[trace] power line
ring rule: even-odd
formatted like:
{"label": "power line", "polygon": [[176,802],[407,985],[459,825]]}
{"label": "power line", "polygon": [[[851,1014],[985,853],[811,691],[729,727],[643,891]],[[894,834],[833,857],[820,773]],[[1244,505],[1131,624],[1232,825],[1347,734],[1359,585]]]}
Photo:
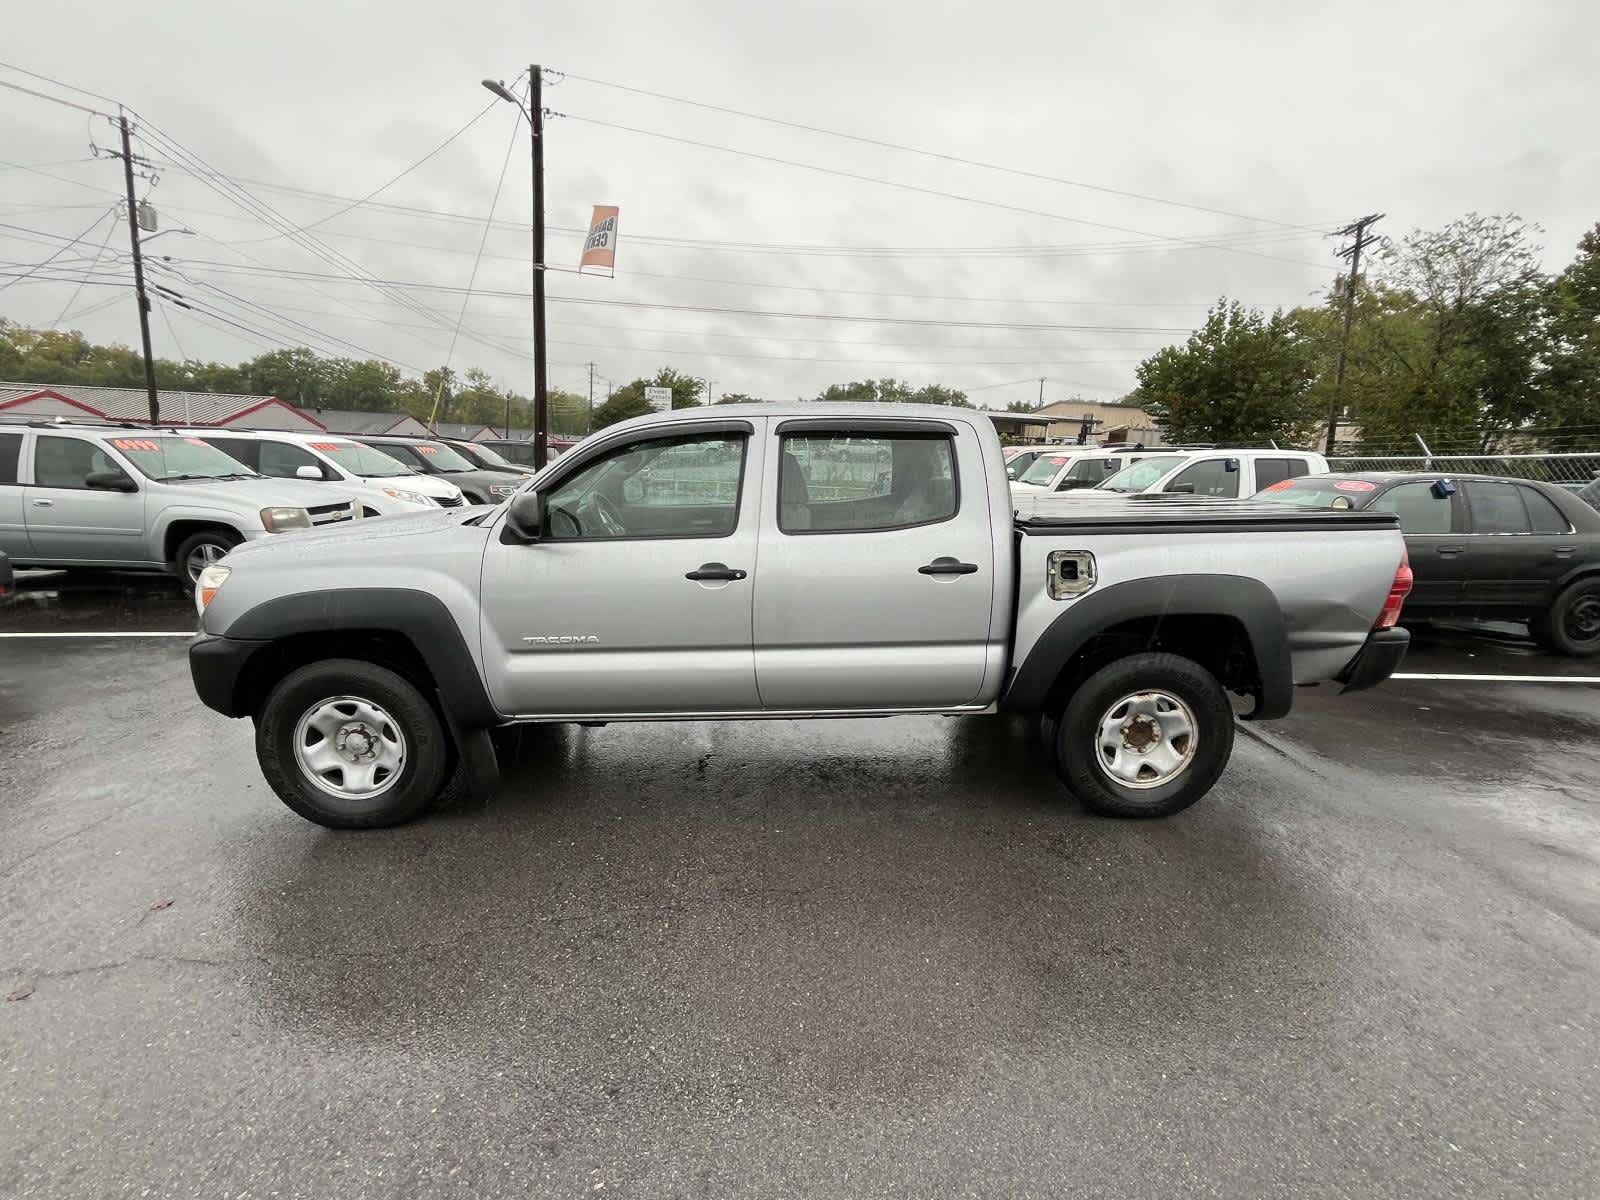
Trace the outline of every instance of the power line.
{"label": "power line", "polygon": [[[1182,245],[1208,245],[1202,241],[1174,235],[1163,235],[1137,229],[943,190],[765,154],[754,151],[725,146],[569,113],[555,114],[587,124],[772,163],[921,194],[939,197],[1025,215],[1092,226]],[[1324,264],[1265,254],[1240,247],[1218,246],[1209,247],[1266,259],[1322,269]]]}
{"label": "power line", "polygon": [[1288,223],[1273,219],[1041,173],[808,124],[686,98],[563,71],[558,73],[564,78],[682,105],[850,141],[869,146],[923,156],[941,161],[995,171],[1019,177],[1237,219],[1290,228]]}
{"label": "power line", "polygon": [[84,284],[90,278],[108,247],[111,238],[116,228],[115,220],[108,223],[107,230],[99,249],[80,279],[78,285],[49,327],[54,330],[60,323],[67,312],[77,300]]}
{"label": "power line", "polygon": [[76,245],[98,225],[113,213],[109,210],[99,216],[77,236],[68,241],[59,249],[27,272],[5,284],[0,284],[0,292],[29,277],[32,273],[49,265],[68,249]]}

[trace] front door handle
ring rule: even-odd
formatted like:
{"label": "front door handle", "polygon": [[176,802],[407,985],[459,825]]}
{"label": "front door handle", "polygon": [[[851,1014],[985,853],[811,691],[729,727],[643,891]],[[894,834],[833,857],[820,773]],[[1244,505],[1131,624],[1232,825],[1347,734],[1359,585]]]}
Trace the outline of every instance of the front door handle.
{"label": "front door handle", "polygon": [[720,562],[710,562],[704,564],[696,570],[686,573],[685,578],[694,581],[732,581],[745,579],[748,573],[741,569],[733,569]]}
{"label": "front door handle", "polygon": [[1458,546],[1443,546],[1437,548],[1437,553],[1442,557],[1451,557],[1459,555],[1464,552],[1464,547]]}
{"label": "front door handle", "polygon": [[33,506],[42,508],[53,507],[54,501],[50,499],[35,499],[31,501]]}
{"label": "front door handle", "polygon": [[962,562],[954,558],[946,556],[942,556],[935,559],[930,563],[918,568],[918,573],[926,575],[940,576],[949,575],[964,575],[976,573],[979,569],[977,564]]}

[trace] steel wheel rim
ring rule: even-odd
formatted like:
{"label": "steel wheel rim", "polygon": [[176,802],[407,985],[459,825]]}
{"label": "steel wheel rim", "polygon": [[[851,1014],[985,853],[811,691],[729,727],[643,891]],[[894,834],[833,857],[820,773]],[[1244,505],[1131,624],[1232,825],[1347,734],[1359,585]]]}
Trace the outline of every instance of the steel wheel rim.
{"label": "steel wheel rim", "polygon": [[1163,690],[1148,690],[1127,694],[1106,709],[1094,731],[1094,758],[1102,773],[1117,786],[1141,790],[1153,789],[1169,784],[1181,776],[1193,762],[1199,741],[1197,723],[1190,705],[1176,695]]}
{"label": "steel wheel rim", "polygon": [[196,546],[189,555],[185,564],[192,582],[198,582],[199,575],[204,568],[222,559],[227,554],[227,548],[216,544],[207,542]]}
{"label": "steel wheel rim", "polygon": [[304,778],[319,790],[341,801],[360,801],[380,796],[396,785],[404,770],[408,745],[401,727],[384,708],[369,699],[345,695],[327,698],[310,706],[296,723],[293,738],[295,761]]}
{"label": "steel wheel rim", "polygon": [[1568,636],[1577,642],[1589,642],[1600,638],[1600,595],[1586,595],[1577,600],[1567,611],[1564,622],[1565,630]]}

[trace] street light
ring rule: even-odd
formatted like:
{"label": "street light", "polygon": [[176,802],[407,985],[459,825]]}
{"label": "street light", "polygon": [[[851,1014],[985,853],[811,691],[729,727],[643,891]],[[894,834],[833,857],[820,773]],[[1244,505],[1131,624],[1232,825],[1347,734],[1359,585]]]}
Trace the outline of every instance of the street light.
{"label": "street light", "polygon": [[[481,80],[483,86],[500,99],[513,103],[529,122],[532,146],[532,262],[533,326],[535,369],[534,394],[534,466],[542,470],[547,460],[548,397],[545,330],[543,148],[542,72],[536,63],[529,68],[530,88],[526,107],[503,83],[488,79]],[[505,416],[506,438],[510,438],[511,408],[508,396]]]}

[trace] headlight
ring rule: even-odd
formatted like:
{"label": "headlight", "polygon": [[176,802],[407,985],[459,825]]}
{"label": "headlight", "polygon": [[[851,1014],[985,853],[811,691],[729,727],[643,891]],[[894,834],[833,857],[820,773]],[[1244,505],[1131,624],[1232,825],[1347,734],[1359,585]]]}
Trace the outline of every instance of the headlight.
{"label": "headlight", "polygon": [[489,490],[493,495],[501,497],[508,497],[515,494],[519,489],[519,485],[514,484],[500,485],[491,484]]}
{"label": "headlight", "polygon": [[425,506],[431,506],[433,502],[428,498],[417,492],[391,487],[383,487],[383,492],[392,498],[398,499],[404,502]]}
{"label": "headlight", "polygon": [[231,574],[231,568],[220,563],[213,563],[202,569],[198,576],[195,589],[195,596],[197,611],[202,613]]}
{"label": "headlight", "polygon": [[305,508],[283,507],[260,509],[260,518],[265,529],[272,533],[301,528],[309,528],[311,524],[309,513]]}

